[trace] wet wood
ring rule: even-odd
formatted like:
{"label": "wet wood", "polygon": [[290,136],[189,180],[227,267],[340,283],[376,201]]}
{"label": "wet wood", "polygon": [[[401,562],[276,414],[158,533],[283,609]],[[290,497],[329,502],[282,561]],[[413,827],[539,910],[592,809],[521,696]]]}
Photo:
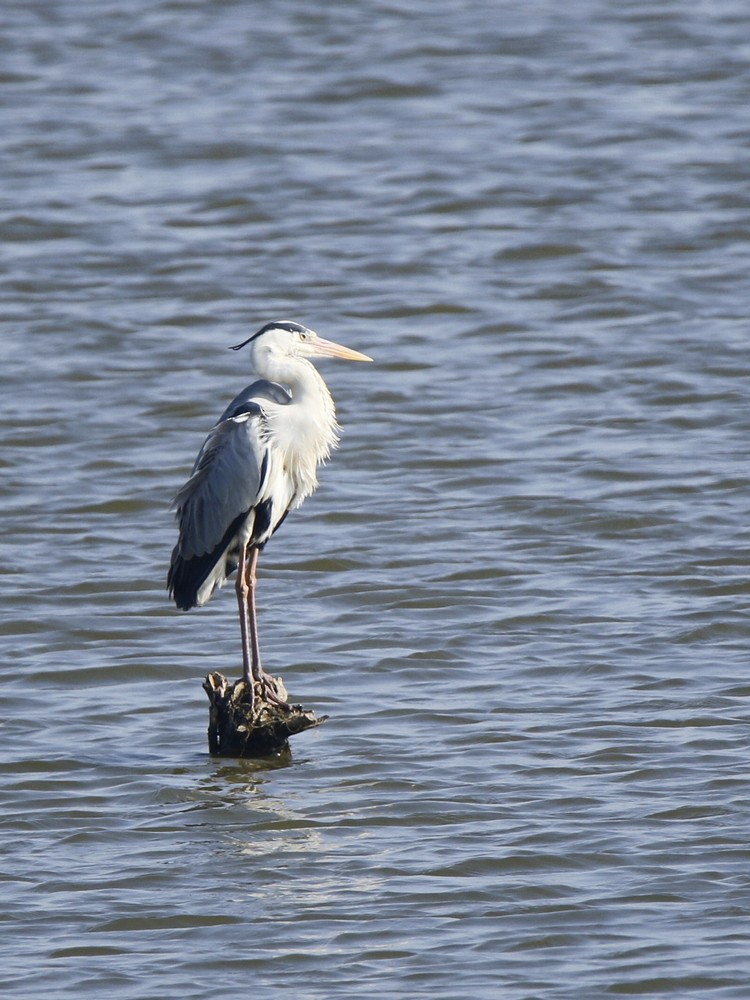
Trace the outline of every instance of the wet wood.
{"label": "wet wood", "polygon": [[212,755],[228,757],[253,757],[266,756],[288,748],[288,738],[323,723],[328,716],[317,717],[313,711],[304,709],[301,705],[291,705],[286,702],[287,694],[281,678],[273,678],[276,697],[285,703],[280,705],[267,699],[259,684],[255,684],[254,700],[251,706],[244,680],[230,681],[219,672],[208,674],[203,685],[209,699],[209,720],[208,735],[209,751]]}

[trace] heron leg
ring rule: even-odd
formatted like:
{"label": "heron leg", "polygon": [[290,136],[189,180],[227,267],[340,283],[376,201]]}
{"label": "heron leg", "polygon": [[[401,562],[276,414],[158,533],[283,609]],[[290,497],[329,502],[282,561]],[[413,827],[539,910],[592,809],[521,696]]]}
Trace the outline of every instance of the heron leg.
{"label": "heron leg", "polygon": [[252,547],[244,566],[240,566],[238,573],[242,572],[245,580],[246,596],[246,613],[249,624],[250,645],[252,657],[252,675],[256,680],[261,681],[264,673],[261,665],[255,599],[256,579],[256,569],[259,552],[258,547]]}
{"label": "heron leg", "polygon": [[248,609],[248,585],[246,579],[247,549],[243,546],[240,550],[236,582],[236,592],[238,603],[242,643],[243,665],[243,677],[251,704],[254,697],[252,655]]}
{"label": "heron leg", "polygon": [[252,657],[252,676],[260,683],[264,698],[269,702],[282,705],[287,703],[277,695],[275,680],[264,671],[261,663],[255,599],[255,593],[257,580],[256,573],[259,551],[258,547],[252,547],[243,569],[241,565],[238,573],[242,571],[246,581],[247,604],[246,609],[249,628],[250,646]]}

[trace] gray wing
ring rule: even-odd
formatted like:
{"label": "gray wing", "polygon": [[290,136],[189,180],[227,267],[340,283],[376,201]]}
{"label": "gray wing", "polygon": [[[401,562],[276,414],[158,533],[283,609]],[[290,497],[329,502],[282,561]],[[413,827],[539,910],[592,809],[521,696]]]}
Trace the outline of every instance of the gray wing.
{"label": "gray wing", "polygon": [[268,465],[267,449],[262,428],[264,415],[260,405],[239,397],[233,402],[236,414],[217,423],[209,434],[198,456],[190,478],[174,498],[172,506],[176,509],[179,522],[179,553],[184,561],[211,553],[225,540],[228,531],[242,515],[250,512],[259,498]]}
{"label": "gray wing", "polygon": [[291,393],[283,385],[264,379],[260,379],[247,386],[229,404],[219,419],[219,423],[242,412],[247,403],[261,399],[266,399],[281,405],[289,404],[292,399]]}

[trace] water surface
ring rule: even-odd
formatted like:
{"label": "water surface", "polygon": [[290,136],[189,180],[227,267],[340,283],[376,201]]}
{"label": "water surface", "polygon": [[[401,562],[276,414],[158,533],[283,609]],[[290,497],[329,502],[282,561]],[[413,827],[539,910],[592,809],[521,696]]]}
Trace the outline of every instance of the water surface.
{"label": "water surface", "polygon": [[[258,996],[543,1000],[620,995],[745,998],[750,971],[750,786],[748,782],[748,287],[750,219],[747,123],[749,13],[737,0],[702,3],[363,3],[313,8],[297,0],[261,7],[233,2],[42,2],[7,3],[0,21],[3,180],[0,363],[4,744],[2,989],[10,999],[190,1000],[248,989]],[[231,589],[189,616],[170,608],[163,586],[174,530],[167,508],[211,423],[251,375],[228,347],[276,316],[290,316],[375,357],[375,366],[324,365],[346,432],[317,493],[266,548],[260,571],[261,638],[268,668],[282,671],[291,695],[331,719],[295,742],[291,755],[264,761],[213,760],[206,754],[204,674],[240,671],[239,638]]]}

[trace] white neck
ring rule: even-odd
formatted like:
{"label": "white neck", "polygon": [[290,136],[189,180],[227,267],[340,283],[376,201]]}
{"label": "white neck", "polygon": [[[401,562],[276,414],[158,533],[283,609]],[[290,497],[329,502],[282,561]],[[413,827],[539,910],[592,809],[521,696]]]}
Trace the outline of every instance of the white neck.
{"label": "white neck", "polygon": [[296,357],[273,358],[266,355],[261,366],[256,364],[257,372],[262,376],[284,384],[292,391],[291,404],[273,407],[269,412],[272,443],[279,452],[286,470],[294,485],[295,503],[298,504],[317,487],[317,466],[329,456],[338,443],[338,427],[333,400],[322,377],[312,363],[305,359]]}

